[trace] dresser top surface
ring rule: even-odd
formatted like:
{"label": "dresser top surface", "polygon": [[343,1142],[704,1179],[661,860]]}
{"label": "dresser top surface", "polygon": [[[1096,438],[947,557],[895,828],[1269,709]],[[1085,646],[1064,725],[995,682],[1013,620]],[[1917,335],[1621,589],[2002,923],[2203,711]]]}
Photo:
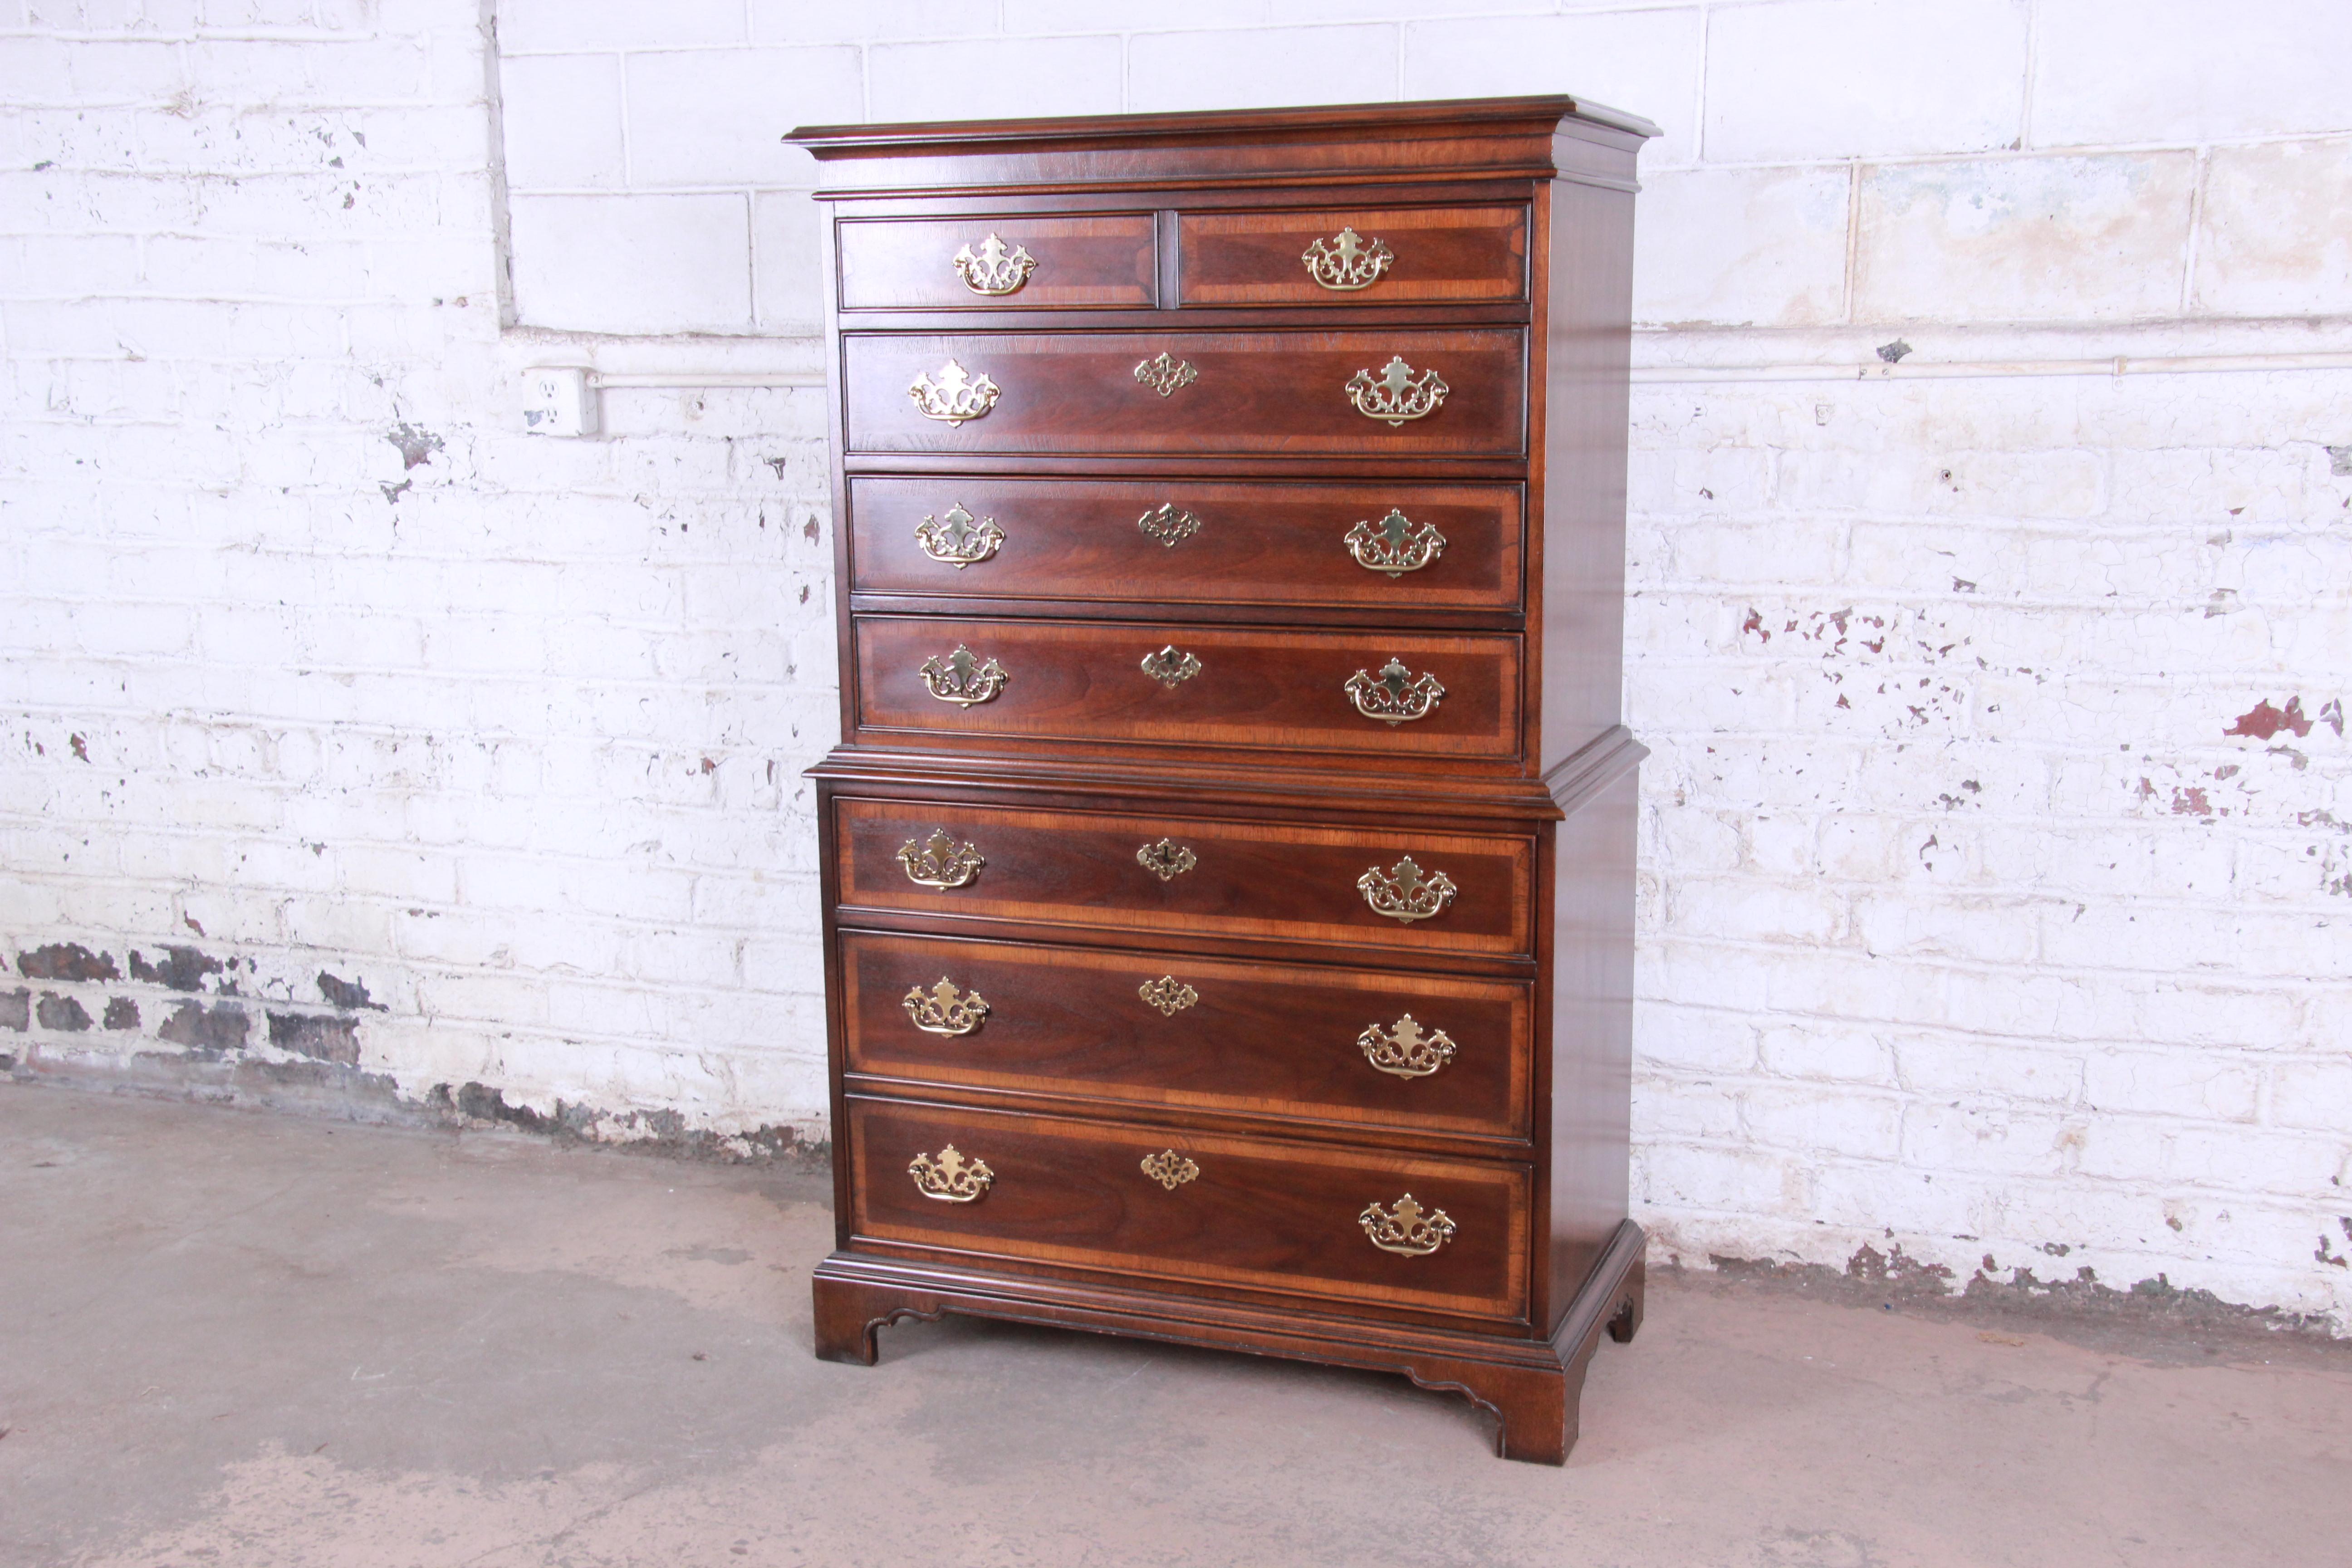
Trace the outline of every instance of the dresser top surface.
{"label": "dresser top surface", "polygon": [[1628,156],[1659,128],[1638,116],[1563,95],[1107,116],[801,127],[784,137],[820,160],[821,196],[864,190],[1031,184],[1195,184],[1320,176],[1338,179],[1549,176],[1582,159],[1556,157],[1556,142],[1593,143]]}

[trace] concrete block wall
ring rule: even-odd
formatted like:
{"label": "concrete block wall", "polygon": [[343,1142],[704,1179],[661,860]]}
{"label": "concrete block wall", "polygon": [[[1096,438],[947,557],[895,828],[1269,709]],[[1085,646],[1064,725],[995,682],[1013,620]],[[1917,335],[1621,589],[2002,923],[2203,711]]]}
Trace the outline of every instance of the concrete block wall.
{"label": "concrete block wall", "polygon": [[[2352,12],[2327,0],[1202,0],[1180,11],[1109,0],[684,0],[659,7],[588,0],[12,0],[0,6],[0,1050],[15,1070],[385,1114],[422,1106],[757,1152],[824,1132],[813,837],[799,773],[835,736],[830,554],[812,325],[819,311],[809,168],[776,140],[792,124],[1570,89],[1659,120],[1641,205],[1628,711],[1648,743],[1637,1041],[1637,1202],[1664,1254],[1940,1270],[1944,1279],[2191,1289],[2352,1325],[2352,783],[2343,728],[2352,534]],[[517,373],[550,362],[603,372],[604,437],[570,443],[522,432]]]}

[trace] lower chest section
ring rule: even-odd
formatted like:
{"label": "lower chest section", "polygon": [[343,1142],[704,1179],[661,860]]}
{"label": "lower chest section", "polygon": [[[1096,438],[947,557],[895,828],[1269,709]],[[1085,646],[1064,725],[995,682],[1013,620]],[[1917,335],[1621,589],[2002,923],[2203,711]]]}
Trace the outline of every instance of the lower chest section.
{"label": "lower chest section", "polygon": [[1222,808],[1183,793],[1174,807],[1122,796],[1088,809],[1023,787],[972,804],[956,788],[909,783],[886,794],[830,790],[823,803],[832,872],[831,974],[844,1244],[855,1250],[1390,1321],[1468,1323],[1503,1333],[1526,1321],[1543,1202],[1542,830],[1534,823],[1469,831],[1450,820],[1339,812],[1313,824]]}

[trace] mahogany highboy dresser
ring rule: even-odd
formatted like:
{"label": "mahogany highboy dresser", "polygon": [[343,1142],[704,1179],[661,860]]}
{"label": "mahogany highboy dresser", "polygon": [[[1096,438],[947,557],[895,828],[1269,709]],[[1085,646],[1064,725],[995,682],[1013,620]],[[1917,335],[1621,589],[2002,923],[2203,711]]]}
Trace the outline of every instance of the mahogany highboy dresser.
{"label": "mahogany highboy dresser", "polygon": [[1635,153],[1654,128],[1633,117],[1550,97],[1308,110],[802,130],[831,212],[829,337],[845,742],[814,771],[822,842],[838,1238],[814,1279],[818,1353],[870,1363],[881,1326],[954,1311],[1393,1371],[1493,1409],[1506,1456],[1559,1463],[1573,1439],[1582,1373],[1602,1331],[1627,1341],[1641,1319],[1643,1235],[1626,1216],[1636,743],[1619,722],[1630,284]]}

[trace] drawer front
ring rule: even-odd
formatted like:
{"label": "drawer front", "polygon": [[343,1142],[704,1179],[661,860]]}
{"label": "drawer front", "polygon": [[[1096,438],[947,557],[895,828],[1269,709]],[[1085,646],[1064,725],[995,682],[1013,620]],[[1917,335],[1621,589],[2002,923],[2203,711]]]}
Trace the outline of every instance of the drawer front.
{"label": "drawer front", "polygon": [[924,616],[861,616],[855,625],[858,714],[864,729],[1056,740],[1495,760],[1515,759],[1520,749],[1520,639],[1509,635],[1379,635],[1096,622],[985,620]]}
{"label": "drawer front", "polygon": [[846,443],[850,453],[1494,455],[1518,456],[1525,450],[1525,336],[1518,330],[1328,331],[1325,332],[891,335],[844,334]]}
{"label": "drawer front", "polygon": [[[1197,1284],[1270,1290],[1499,1320],[1524,1317],[1529,1186],[1526,1167],[1060,1119],[855,1099],[849,1104],[853,1226],[856,1237]],[[1366,1215],[1390,1243],[1433,1250],[1388,1251],[1367,1236]]]}
{"label": "drawer front", "polygon": [[1153,482],[867,477],[849,480],[853,592],[880,595],[1517,612],[1522,605],[1522,490],[1516,485],[1230,484],[1177,479]]}
{"label": "drawer front", "polygon": [[849,1071],[914,1081],[1498,1137],[1527,1137],[1530,1028],[1528,987],[1515,983],[1212,960],[1162,952],[1116,952],[851,931],[841,938]]}
{"label": "drawer front", "polygon": [[1527,296],[1528,212],[1521,205],[1434,208],[1187,212],[1178,220],[1181,302],[1192,305],[1341,305],[1517,300]]}
{"label": "drawer front", "polygon": [[1156,221],[1152,214],[998,215],[950,219],[841,219],[835,226],[842,309],[944,309],[1148,308],[1156,304]]}
{"label": "drawer front", "polygon": [[[929,802],[835,797],[838,904],[849,908],[1076,926],[1107,931],[1266,939],[1408,952],[1521,956],[1530,953],[1533,840],[1509,837],[1374,831],[1153,816],[1024,811]],[[1375,911],[1374,900],[1404,913],[1433,909],[1424,918],[1405,920]]]}

